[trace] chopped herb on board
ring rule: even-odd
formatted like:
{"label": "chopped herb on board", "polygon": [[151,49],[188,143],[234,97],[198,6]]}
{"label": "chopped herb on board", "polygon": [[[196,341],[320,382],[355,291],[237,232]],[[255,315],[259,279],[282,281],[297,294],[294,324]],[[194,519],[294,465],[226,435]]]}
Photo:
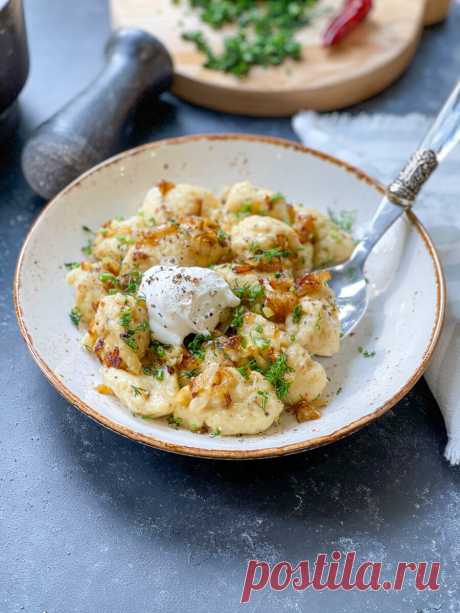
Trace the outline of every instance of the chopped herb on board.
{"label": "chopped herb on board", "polygon": [[181,426],[183,422],[183,419],[179,417],[174,417],[173,415],[169,415],[167,418],[168,423],[173,426],[177,428]]}
{"label": "chopped herb on board", "polygon": [[217,30],[229,24],[236,25],[236,32],[223,38],[223,45],[220,51],[214,50],[201,30],[183,32],[183,39],[192,42],[205,57],[204,66],[210,69],[233,74],[239,77],[247,76],[253,66],[268,66],[281,64],[288,58],[299,60],[301,56],[301,45],[294,37],[297,30],[308,24],[314,15],[312,9],[319,0],[269,0],[265,2],[256,2],[256,0],[187,0],[191,8],[198,9],[201,20]]}

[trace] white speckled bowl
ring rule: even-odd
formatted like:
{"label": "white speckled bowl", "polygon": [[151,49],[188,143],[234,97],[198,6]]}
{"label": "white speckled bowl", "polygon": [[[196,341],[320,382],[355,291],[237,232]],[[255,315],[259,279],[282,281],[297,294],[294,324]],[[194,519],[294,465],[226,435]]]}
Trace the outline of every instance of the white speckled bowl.
{"label": "white speckled bowl", "polygon": [[[320,209],[356,209],[358,226],[363,227],[372,215],[381,195],[381,187],[361,172],[337,160],[288,141],[245,135],[204,135],[159,142],[126,152],[94,168],[68,187],[45,208],[28,235],[18,261],[14,291],[19,326],[33,357],[51,382],[71,403],[103,425],[134,440],[169,451],[206,457],[237,458],[269,457],[296,452],[334,441],[356,430],[384,413],[409,391],[424,371],[437,342],[444,317],[445,289],[439,259],[427,234],[413,213],[399,221],[381,242],[369,260],[367,272],[373,297],[367,315],[354,336],[344,340],[340,354],[323,361],[331,380],[329,387],[331,400],[320,419],[299,424],[287,413],[279,425],[259,436],[213,437],[172,428],[164,420],[148,421],[134,417],[112,397],[101,395],[94,390],[100,379],[98,361],[80,347],[81,332],[73,327],[68,316],[73,303],[73,289],[65,284],[63,262],[81,259],[81,246],[85,239],[81,224],[96,228],[107,219],[118,214],[132,214],[139,206],[147,189],[159,179],[200,184],[212,189],[244,179],[285,194],[289,200]],[[357,351],[359,346],[376,353],[374,358],[365,358]]]}

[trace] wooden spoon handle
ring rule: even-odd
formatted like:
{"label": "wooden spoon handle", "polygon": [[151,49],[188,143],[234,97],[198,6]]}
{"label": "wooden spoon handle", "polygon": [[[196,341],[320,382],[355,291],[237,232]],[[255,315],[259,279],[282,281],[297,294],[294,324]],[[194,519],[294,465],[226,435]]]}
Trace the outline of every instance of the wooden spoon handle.
{"label": "wooden spoon handle", "polygon": [[46,199],[52,198],[68,184],[85,171],[114,153],[119,143],[125,121],[142,97],[148,91],[158,94],[170,87],[173,71],[171,58],[167,50],[156,38],[141,30],[133,29],[120,29],[112,35],[106,47],[106,66],[89,86],[47,121],[37,128],[26,144],[22,156],[23,173],[33,190]]}

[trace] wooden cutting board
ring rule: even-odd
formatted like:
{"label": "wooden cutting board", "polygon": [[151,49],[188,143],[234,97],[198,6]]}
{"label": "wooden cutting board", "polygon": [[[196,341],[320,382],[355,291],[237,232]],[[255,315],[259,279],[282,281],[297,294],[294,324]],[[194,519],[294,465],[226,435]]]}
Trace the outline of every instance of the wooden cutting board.
{"label": "wooden cutting board", "polygon": [[301,109],[336,110],[364,100],[382,91],[402,73],[413,57],[425,22],[431,22],[447,10],[448,0],[375,0],[374,7],[368,18],[337,47],[324,50],[320,44],[320,36],[333,11],[342,6],[344,0],[321,0],[321,7],[330,12],[314,19],[311,25],[298,32],[297,38],[303,45],[303,59],[299,62],[288,60],[282,66],[266,68],[254,67],[248,77],[242,79],[202,67],[203,57],[190,42],[182,40],[181,33],[188,30],[202,29],[215,46],[220,44],[223,31],[217,32],[207,27],[199,20],[197,12],[189,9],[187,0],[174,3],[170,0],[110,0],[113,27],[140,27],[155,34],[169,49],[175,64],[173,91],[178,96],[195,104],[221,111],[259,116],[288,116]]}

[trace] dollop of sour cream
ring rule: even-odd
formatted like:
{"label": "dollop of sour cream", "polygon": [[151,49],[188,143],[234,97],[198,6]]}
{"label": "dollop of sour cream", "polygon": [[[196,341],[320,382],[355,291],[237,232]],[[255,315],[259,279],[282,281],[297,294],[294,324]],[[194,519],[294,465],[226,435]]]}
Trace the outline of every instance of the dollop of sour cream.
{"label": "dollop of sour cream", "polygon": [[208,334],[214,330],[218,323],[221,313],[226,307],[237,307],[240,301],[223,278],[215,272],[209,269],[198,267],[159,266],[150,267],[143,275],[139,291],[145,298],[147,306],[151,331],[154,338],[165,344],[180,345],[186,336],[192,333]]}

